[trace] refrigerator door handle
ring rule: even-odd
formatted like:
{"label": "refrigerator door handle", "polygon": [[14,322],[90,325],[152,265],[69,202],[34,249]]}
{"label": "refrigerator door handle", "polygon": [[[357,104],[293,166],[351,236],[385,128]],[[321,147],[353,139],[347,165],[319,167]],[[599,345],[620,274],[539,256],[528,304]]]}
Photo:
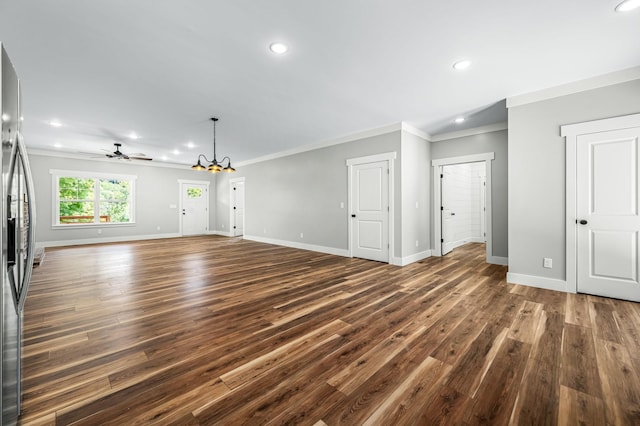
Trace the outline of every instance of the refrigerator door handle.
{"label": "refrigerator door handle", "polygon": [[16,160],[21,162],[24,174],[25,190],[27,205],[26,214],[27,228],[26,226],[27,238],[27,256],[24,274],[22,280],[18,302],[18,310],[19,314],[23,310],[31,279],[32,272],[35,253],[35,235],[34,231],[36,220],[35,201],[33,191],[34,188],[31,173],[31,171],[22,137],[20,133],[16,134],[17,156]]}

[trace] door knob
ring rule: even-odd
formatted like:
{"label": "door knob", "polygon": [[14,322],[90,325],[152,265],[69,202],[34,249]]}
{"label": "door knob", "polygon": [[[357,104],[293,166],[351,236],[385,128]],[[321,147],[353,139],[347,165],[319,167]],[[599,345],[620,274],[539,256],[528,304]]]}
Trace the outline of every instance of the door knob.
{"label": "door knob", "polygon": [[354,218],[356,217],[356,214],[352,214],[351,217]]}
{"label": "door knob", "polygon": [[582,225],[586,225],[588,223],[587,220],[583,220],[585,219],[581,220],[578,222]]}
{"label": "door knob", "polygon": [[455,212],[451,212],[450,214],[451,216],[455,216]]}

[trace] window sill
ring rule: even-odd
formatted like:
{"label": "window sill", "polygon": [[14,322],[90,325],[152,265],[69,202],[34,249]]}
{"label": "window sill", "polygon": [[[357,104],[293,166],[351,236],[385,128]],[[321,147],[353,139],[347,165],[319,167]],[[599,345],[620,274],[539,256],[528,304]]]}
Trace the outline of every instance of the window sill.
{"label": "window sill", "polygon": [[95,224],[97,223],[81,224],[75,224],[57,225],[59,224],[52,225],[52,230],[71,229],[85,229],[102,228],[125,227],[132,227],[136,225],[136,222],[129,222],[127,223],[103,223]]}

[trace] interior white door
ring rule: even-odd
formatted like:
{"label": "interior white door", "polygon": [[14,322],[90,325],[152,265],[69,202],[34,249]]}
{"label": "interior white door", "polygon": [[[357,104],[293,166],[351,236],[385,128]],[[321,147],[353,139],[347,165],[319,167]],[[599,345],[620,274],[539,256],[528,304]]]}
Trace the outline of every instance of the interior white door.
{"label": "interior white door", "polygon": [[640,191],[640,127],[618,130],[581,135],[577,138],[577,290],[581,292],[635,301],[640,301],[640,284],[638,274],[639,265],[640,225],[639,205]]}
{"label": "interior white door", "polygon": [[244,182],[233,183],[231,189],[232,193],[233,209],[233,236],[239,236],[244,234],[244,222],[245,200],[245,187]]}
{"label": "interior white door", "polygon": [[206,233],[208,229],[208,207],[209,203],[208,190],[208,185],[204,184],[188,183],[183,182],[181,185],[181,202],[182,210],[181,214],[182,226],[182,236],[197,235],[201,235]]}
{"label": "interior white door", "polygon": [[455,212],[452,208],[453,202],[453,191],[451,187],[451,175],[447,168],[448,167],[442,167],[441,180],[441,227],[442,231],[441,235],[442,253],[443,256],[452,251],[455,241]]}
{"label": "interior white door", "polygon": [[352,255],[356,257],[385,262],[389,262],[389,169],[387,160],[363,164],[357,164],[352,167]]}

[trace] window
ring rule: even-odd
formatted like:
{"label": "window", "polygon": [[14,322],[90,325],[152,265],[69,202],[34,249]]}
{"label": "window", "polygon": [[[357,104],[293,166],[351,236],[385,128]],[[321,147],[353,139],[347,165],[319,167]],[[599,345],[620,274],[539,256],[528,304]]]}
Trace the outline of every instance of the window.
{"label": "window", "polygon": [[188,198],[201,198],[202,196],[202,189],[200,188],[193,188],[189,187],[188,189],[187,187],[187,194]]}
{"label": "window", "polygon": [[136,176],[126,175],[116,175],[97,173],[59,170],[51,170],[53,185],[53,194],[54,206],[53,225],[62,227],[94,225],[113,225],[134,223],[134,197]]}

